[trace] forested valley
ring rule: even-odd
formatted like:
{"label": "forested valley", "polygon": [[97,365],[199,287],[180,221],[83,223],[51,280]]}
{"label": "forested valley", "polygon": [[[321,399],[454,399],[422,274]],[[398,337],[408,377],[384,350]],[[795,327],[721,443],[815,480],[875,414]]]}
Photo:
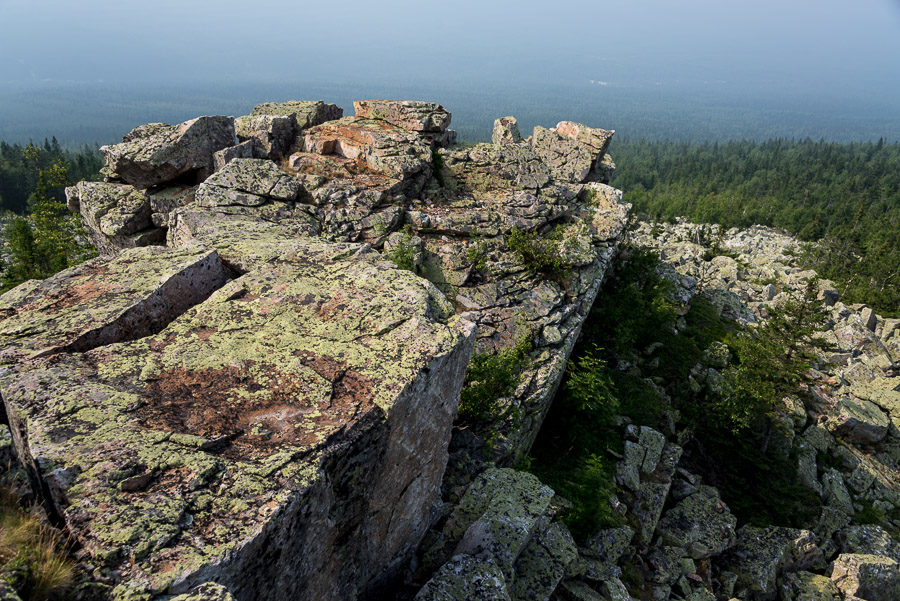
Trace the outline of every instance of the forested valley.
{"label": "forested valley", "polygon": [[729,227],[746,227],[754,223],[783,228],[809,243],[805,255],[806,263],[823,277],[837,281],[845,303],[866,302],[887,315],[897,315],[900,310],[900,145],[872,142],[843,144],[823,141],[774,139],[762,142],[742,141],[697,144],[617,140],[610,150],[618,166],[612,185],[625,191],[626,200],[634,204],[635,211],[655,220],[671,220],[680,216],[699,223],[717,223]]}

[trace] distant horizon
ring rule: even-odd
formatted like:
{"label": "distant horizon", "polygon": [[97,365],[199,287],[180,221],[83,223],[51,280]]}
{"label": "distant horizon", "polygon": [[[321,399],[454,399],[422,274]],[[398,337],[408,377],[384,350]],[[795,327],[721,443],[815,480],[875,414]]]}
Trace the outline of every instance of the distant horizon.
{"label": "distant horizon", "polygon": [[258,101],[321,98],[353,110],[348,101],[372,96],[438,101],[454,113],[454,124],[469,140],[488,137],[493,118],[514,113],[528,128],[560,118],[591,120],[591,125],[621,130],[625,136],[693,140],[818,136],[841,141],[884,138],[900,141],[900,0],[859,0],[851,7],[837,0],[762,0],[751,5],[733,5],[714,0],[635,0],[626,4],[563,0],[552,5],[526,0],[511,7],[499,2],[462,0],[451,7],[400,0],[384,0],[375,6],[356,0],[344,0],[339,7],[274,0],[258,11],[237,2],[159,0],[153,4],[98,0],[0,0],[0,140],[21,141],[55,134],[63,144],[114,141],[134,126],[150,120],[176,121],[207,113],[244,114]]}

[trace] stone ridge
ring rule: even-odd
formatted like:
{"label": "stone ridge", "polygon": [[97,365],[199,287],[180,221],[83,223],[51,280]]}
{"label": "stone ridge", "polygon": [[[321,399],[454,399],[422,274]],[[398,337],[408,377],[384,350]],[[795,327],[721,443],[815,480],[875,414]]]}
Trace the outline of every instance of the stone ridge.
{"label": "stone ridge", "polygon": [[[28,282],[0,298],[0,327],[16,350],[0,369],[0,394],[9,416],[17,455],[51,510],[98,568],[98,598],[151,599],[198,590],[207,580],[226,586],[235,599],[375,599],[396,583],[435,518],[436,500],[471,482],[491,462],[509,465],[528,450],[545,415],[585,317],[616,252],[630,208],[608,183],[607,132],[577,124],[504,140],[502,145],[455,146],[449,112],[433,102],[372,100],[355,103],[357,117],[322,102],[265,103],[245,117],[203,117],[178,125],[152,124],[134,129],[120,144],[104,148],[106,182],[81,183],[66,190],[69,207],[80,212],[103,257],[43,283]],[[505,410],[464,428],[452,427],[470,354],[500,352],[528,338],[531,349],[517,386],[495,402]],[[516,231],[531,233],[565,267],[551,276],[536,270],[507,241]],[[550,548],[569,548],[564,536],[555,530],[544,533],[526,555],[538,558]],[[466,538],[472,548],[487,545],[496,532]],[[62,317],[52,318],[61,298],[68,299]],[[511,556],[500,563],[506,577],[513,568]]]}

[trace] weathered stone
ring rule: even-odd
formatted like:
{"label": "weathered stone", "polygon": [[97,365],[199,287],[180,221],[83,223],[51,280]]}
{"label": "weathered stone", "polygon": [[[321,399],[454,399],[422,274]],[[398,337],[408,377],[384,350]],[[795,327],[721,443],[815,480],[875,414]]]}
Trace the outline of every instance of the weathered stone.
{"label": "weathered stone", "polygon": [[452,309],[434,287],[410,274],[363,258],[323,263],[299,251],[231,282],[155,334],[135,341],[21,365],[0,375],[3,397],[13,425],[17,453],[33,476],[45,482],[49,505],[93,561],[108,566],[118,581],[113,596],[182,592],[211,579],[229,587],[237,598],[354,598],[401,567],[421,537],[444,470],[450,428],[474,336],[472,325],[451,317]]}
{"label": "weathered stone", "polygon": [[294,200],[300,192],[301,184],[297,179],[283,172],[273,162],[260,159],[234,159],[200,185],[197,194],[197,205],[208,207],[235,205],[258,206],[271,200],[288,201]]}
{"label": "weathered stone", "polygon": [[153,224],[158,227],[168,227],[169,223],[169,216],[174,210],[188,205],[194,202],[197,189],[196,187],[172,187],[160,190],[149,196],[150,206],[152,212],[151,217]]}
{"label": "weathered stone", "polygon": [[631,542],[634,536],[634,529],[623,525],[622,527],[603,529],[593,536],[588,542],[587,546],[603,560],[611,564],[615,564],[628,552],[631,547]]}
{"label": "weathered stone", "polygon": [[230,117],[214,117],[200,117],[175,126],[163,124],[151,124],[139,127],[125,136],[120,144],[100,147],[106,161],[105,173],[110,177],[122,180],[139,188],[145,188],[167,182],[193,172],[199,172],[203,178],[214,170],[213,153],[235,144],[234,120]]}
{"label": "weathered stone", "polygon": [[841,553],[850,554],[865,553],[888,557],[900,563],[900,544],[895,540],[882,528],[876,525],[852,525],[840,530],[837,539]]}
{"label": "weathered stone", "polygon": [[497,145],[514,144],[521,142],[522,138],[518,128],[518,123],[516,119],[510,116],[499,118],[494,121],[492,137],[492,143]]}
{"label": "weathered stone", "polygon": [[891,558],[867,554],[842,554],[835,561],[832,567],[831,579],[846,599],[854,599],[859,598],[868,601],[894,601],[900,597],[900,568],[897,561]]}
{"label": "weathered stone", "polygon": [[194,244],[178,249],[151,247],[126,250],[111,260],[94,259],[63,271],[41,282],[25,283],[0,297],[0,363],[9,363],[62,351],[84,351],[101,346],[147,336],[162,328],[190,307],[202,301],[225,282],[227,274],[216,253]]}
{"label": "weathered stone", "polygon": [[281,103],[267,102],[256,106],[251,112],[251,117],[262,116],[285,116],[291,119],[294,125],[293,135],[300,135],[302,130],[334,120],[340,119],[343,115],[343,109],[339,106],[321,101],[290,101]]}
{"label": "weathered stone", "polygon": [[798,553],[806,543],[802,542],[809,538],[809,532],[777,527],[759,528],[744,526],[737,531],[737,544],[723,555],[719,564],[722,568],[737,574],[737,588],[745,588],[751,593],[761,596],[773,594],[777,577],[783,567],[796,560]]}
{"label": "weathered stone", "polygon": [[792,601],[841,601],[840,591],[830,579],[824,576],[805,571],[801,571],[793,573],[784,574],[784,585],[790,592]]}
{"label": "weathered stone", "polygon": [[586,179],[591,169],[592,159],[590,151],[585,147],[571,138],[562,136],[555,131],[536,126],[531,141],[531,145],[536,153],[547,164],[554,179],[565,182],[580,183]]}
{"label": "weathered stone", "polygon": [[514,573],[514,565],[520,554],[544,520],[554,494],[553,490],[541,484],[537,478],[530,474],[509,469],[491,468],[481,474],[470,487],[445,524],[441,537],[426,554],[424,560],[427,568],[434,569],[445,561],[449,556],[463,553],[483,557],[494,557],[505,575],[510,579]]}
{"label": "weathered stone", "polygon": [[235,129],[237,137],[243,143],[254,142],[262,152],[262,157],[245,157],[248,158],[268,158],[274,160],[280,160],[289,150],[295,140],[297,131],[294,119],[290,116],[284,115],[249,115],[235,119]]}
{"label": "weathered stone", "polygon": [[493,558],[477,559],[468,555],[458,555],[444,565],[425,585],[415,597],[415,601],[467,601],[471,600],[496,601],[510,601],[503,573]]}
{"label": "weathered stone", "polygon": [[864,307],[860,312],[859,319],[861,324],[867,329],[875,333],[877,322],[877,316],[873,310],[869,307]]}
{"label": "weathered stone", "polygon": [[644,480],[628,506],[640,526],[637,532],[637,540],[649,545],[655,531],[665,505],[672,482],[672,477],[682,453],[682,448],[667,442],[664,448],[662,456],[652,479]]}
{"label": "weathered stone", "polygon": [[413,133],[384,121],[357,117],[348,117],[311,128],[305,132],[303,146],[304,152],[326,155],[334,154],[348,159],[360,161],[373,170],[390,176],[408,179],[420,174],[430,175],[431,167],[431,147]]}
{"label": "weathered stone", "polygon": [[566,574],[568,567],[578,556],[578,550],[567,528],[558,522],[554,522],[546,529],[534,536],[524,548],[515,565],[515,573],[510,590],[510,596],[515,601],[547,601]]}
{"label": "weathered stone", "polygon": [[640,465],[642,472],[648,474],[653,473],[656,469],[663,452],[666,442],[665,436],[659,432],[643,425],[640,430],[638,442],[646,452]]}
{"label": "weathered stone", "polygon": [[664,544],[684,548],[689,556],[694,559],[704,559],[720,554],[734,543],[737,521],[720,497],[717,489],[707,486],[700,486],[697,492],[685,498],[664,514],[657,526],[657,532]]}
{"label": "weathered stone", "polygon": [[615,132],[610,130],[606,130],[595,128],[591,128],[581,124],[568,121],[563,121],[558,123],[555,129],[558,134],[576,141],[581,145],[589,149],[593,163],[606,156],[610,143]]}
{"label": "weathered stone", "polygon": [[880,408],[872,402],[857,398],[846,396],[838,399],[836,408],[829,416],[827,426],[832,433],[854,443],[867,444],[874,444],[884,439],[891,424],[890,420]]}
{"label": "weathered stone", "polygon": [[583,582],[576,580],[567,580],[561,583],[553,599],[559,599],[569,601],[607,601],[598,592]]}
{"label": "weathered stone", "polygon": [[369,100],[354,101],[354,108],[356,117],[367,119],[378,119],[410,131],[421,132],[444,132],[451,123],[451,114],[440,105],[434,103],[417,101]]}
{"label": "weathered stone", "polygon": [[219,171],[226,165],[233,160],[237,158],[265,158],[265,152],[258,141],[254,138],[243,141],[236,145],[221,150],[214,153],[213,158],[215,171]]}
{"label": "weathered stone", "polygon": [[203,584],[184,594],[171,598],[170,601],[235,601],[230,592],[224,587],[218,584],[212,582]]}
{"label": "weathered stone", "polygon": [[491,144],[479,144],[470,148],[439,151],[442,161],[442,167],[439,173],[445,188],[457,193],[475,194],[477,199],[480,195],[494,195],[501,192],[506,193],[510,190],[535,190],[543,187],[550,182],[550,171],[528,145],[511,145],[499,146]]}
{"label": "weathered stone", "polygon": [[888,413],[894,425],[900,428],[900,377],[878,377],[870,380],[854,382],[849,388],[849,393],[859,399],[873,403]]}
{"label": "weathered stone", "polygon": [[851,516],[854,514],[854,510],[852,500],[844,482],[842,475],[836,470],[832,468],[822,474],[823,498],[828,506],[843,512]]}
{"label": "weathered stone", "polygon": [[290,216],[284,215],[276,223],[264,215],[220,213],[188,207],[174,212],[169,232],[168,245],[176,247],[199,242],[217,250],[222,261],[227,267],[240,274],[246,273],[272,260],[302,248],[308,254],[314,246],[321,248],[321,259],[325,261],[345,258],[363,250],[356,244],[334,244],[312,239],[319,232],[309,219],[303,219],[303,214]]}
{"label": "weathered stone", "polygon": [[[100,253],[106,255],[113,255],[123,249],[147,245],[139,243],[146,240],[146,233],[153,233],[154,227],[151,217],[151,204],[150,199],[145,192],[128,185],[97,182],[82,182],[66,189],[67,205],[71,210],[80,212],[84,226],[90,235],[92,241]],[[164,232],[160,232],[151,238],[154,243],[164,239]]]}

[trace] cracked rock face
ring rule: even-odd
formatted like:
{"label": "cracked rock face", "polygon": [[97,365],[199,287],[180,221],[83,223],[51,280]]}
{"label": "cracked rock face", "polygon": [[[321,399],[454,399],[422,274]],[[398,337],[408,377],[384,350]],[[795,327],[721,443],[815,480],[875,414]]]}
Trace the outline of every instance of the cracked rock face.
{"label": "cracked rock face", "polygon": [[[446,462],[446,444],[474,332],[472,325],[454,316],[446,300],[431,284],[364,255],[323,263],[314,248],[308,253],[298,250],[228,283],[154,334],[119,344],[112,335],[95,341],[109,343],[82,354],[60,354],[12,365],[0,377],[0,386],[12,426],[17,453],[62,523],[96,561],[120,576],[112,597],[182,591],[211,579],[229,587],[238,598],[321,598],[335,587],[341,598],[355,598],[387,568],[379,558],[408,554],[422,532]],[[65,299],[89,289],[100,308],[113,302],[127,275],[108,271],[93,278],[56,284]],[[54,330],[86,330],[63,319],[51,322],[39,336],[46,340]],[[184,252],[159,250],[157,259]],[[341,543],[358,536],[366,545]],[[103,290],[100,280],[117,288]],[[277,549],[280,559],[266,557]]]}
{"label": "cracked rock face", "polygon": [[[150,598],[165,593],[190,595],[212,581],[238,599],[376,598],[396,580],[432,522],[431,510],[440,493],[473,480],[489,460],[507,466],[528,450],[542,422],[586,315],[614,256],[629,212],[618,191],[596,182],[597,165],[609,157],[595,130],[576,124],[535,144],[512,137],[503,145],[454,146],[449,113],[434,103],[379,100],[357,102],[355,118],[324,102],[265,103],[245,117],[202,117],[177,126],[152,124],[135,129],[118,145],[107,147],[106,182],[79,184],[66,191],[105,258],[11,291],[0,300],[0,335],[11,341],[0,368],[0,393],[13,425],[15,449],[58,521],[70,531],[102,573],[112,598]],[[510,410],[492,424],[497,444],[485,449],[483,431],[452,429],[470,354],[504,351],[528,337],[532,346],[516,386],[497,401]],[[565,537],[552,535],[539,507],[534,513],[536,539],[522,537],[514,554],[503,554],[504,520],[486,513],[453,549],[492,548],[507,577],[521,551],[530,557],[569,547]],[[530,232],[564,262],[563,270],[550,276],[535,269],[508,242],[516,230]],[[565,576],[564,561],[539,579],[555,583]],[[412,249],[405,271],[396,264]]]}

